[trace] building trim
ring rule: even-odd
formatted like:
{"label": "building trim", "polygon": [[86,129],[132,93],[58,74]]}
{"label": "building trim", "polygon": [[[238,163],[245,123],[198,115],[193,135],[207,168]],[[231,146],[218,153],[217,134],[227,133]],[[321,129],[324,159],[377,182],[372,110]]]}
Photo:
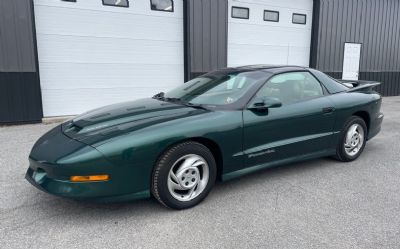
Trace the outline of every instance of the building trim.
{"label": "building trim", "polygon": [[317,56],[319,36],[319,28],[320,8],[320,0],[313,0],[313,5],[312,22],[311,43],[310,55],[310,59],[309,66],[312,68],[316,68],[317,64]]}
{"label": "building trim", "polygon": [[190,31],[188,23],[189,22],[188,15],[189,17],[190,5],[189,7],[190,2],[188,1],[183,1],[183,20],[184,50],[184,80],[185,82],[189,80],[190,72],[190,66],[189,64],[191,60],[190,45],[189,43],[190,39]]}
{"label": "building trim", "polygon": [[40,76],[40,69],[38,56],[37,41],[36,24],[35,17],[34,0],[30,0],[31,4],[31,16],[32,22],[33,42],[34,52],[36,67],[36,72],[38,79],[38,89],[39,91],[38,108],[40,108],[40,113],[42,119],[43,117],[43,108],[42,91],[40,81],[41,83]]}

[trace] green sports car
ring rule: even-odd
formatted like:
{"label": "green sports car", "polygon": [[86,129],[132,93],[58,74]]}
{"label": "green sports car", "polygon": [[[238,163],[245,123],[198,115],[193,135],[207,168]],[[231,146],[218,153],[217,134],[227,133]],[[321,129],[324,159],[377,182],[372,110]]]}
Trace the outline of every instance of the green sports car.
{"label": "green sports car", "polygon": [[355,160],[362,152],[367,141],[380,131],[383,115],[380,111],[382,97],[372,89],[378,82],[352,81],[337,81],[319,71],[309,68],[290,66],[248,66],[218,70],[201,76],[165,93],[161,92],[150,98],[111,105],[85,113],[56,127],[40,138],[33,147],[29,157],[29,167],[26,174],[26,179],[41,190],[62,197],[103,201],[125,201],[153,196],[163,205],[177,209],[189,208],[197,204],[207,196],[217,179],[224,181],[265,168],[308,159],[331,156],[345,162]]}

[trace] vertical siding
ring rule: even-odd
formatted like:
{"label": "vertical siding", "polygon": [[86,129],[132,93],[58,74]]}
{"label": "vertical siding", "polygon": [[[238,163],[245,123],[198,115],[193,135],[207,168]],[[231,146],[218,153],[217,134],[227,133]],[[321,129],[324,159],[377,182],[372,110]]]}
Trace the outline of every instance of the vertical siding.
{"label": "vertical siding", "polygon": [[37,56],[33,15],[33,5],[31,0],[14,0],[12,1],[0,1],[0,123],[36,122],[41,121],[42,115],[42,107],[39,76],[37,64]]}
{"label": "vertical siding", "polygon": [[0,40],[1,38],[0,47],[0,72],[36,72],[36,67],[33,36],[32,35],[31,9],[31,5],[29,0],[15,0],[11,1],[0,1]]}
{"label": "vertical siding", "polygon": [[360,67],[360,79],[365,80],[376,80],[384,83],[376,89],[384,95],[400,95],[400,60],[399,56],[400,52],[400,21],[399,17],[400,5],[400,1],[396,0],[315,0],[316,12],[313,36],[311,66],[336,77],[341,77],[343,64],[344,42],[362,43]]}
{"label": "vertical siding", "polygon": [[187,79],[219,68],[226,67],[227,63],[227,0],[186,0],[186,37],[186,49],[185,54],[186,60],[186,71]]}

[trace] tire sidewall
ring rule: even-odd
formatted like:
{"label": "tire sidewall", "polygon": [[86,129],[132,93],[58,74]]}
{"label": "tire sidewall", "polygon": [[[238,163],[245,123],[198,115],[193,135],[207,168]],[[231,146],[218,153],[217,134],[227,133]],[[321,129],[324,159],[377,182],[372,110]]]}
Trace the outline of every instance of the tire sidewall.
{"label": "tire sidewall", "polygon": [[[365,147],[367,140],[368,131],[364,120],[361,118],[354,116],[352,116],[346,123],[343,129],[341,138],[339,142],[338,149],[339,157],[344,161],[352,161],[358,158],[362,153]],[[349,129],[353,124],[358,124],[362,127],[364,131],[363,144],[359,151],[353,156],[348,155],[346,151],[345,150],[345,146],[344,146],[347,133]]]}
{"label": "tire sidewall", "polygon": [[[208,194],[211,190],[214,185],[216,178],[216,163],[214,158],[212,154],[208,148],[201,144],[196,142],[187,142],[173,147],[168,150],[162,155],[158,161],[156,166],[156,170],[158,170],[157,187],[153,184],[154,191],[158,191],[158,195],[161,200],[163,204],[171,208],[178,209],[183,209],[191,207],[196,205],[202,201]],[[177,160],[184,156],[189,154],[194,154],[203,157],[206,161],[208,165],[209,169],[209,179],[206,187],[202,193],[192,200],[188,201],[180,201],[174,198],[170,193],[168,187],[168,181],[169,173],[171,168]],[[153,182],[154,180],[154,173],[153,175]]]}

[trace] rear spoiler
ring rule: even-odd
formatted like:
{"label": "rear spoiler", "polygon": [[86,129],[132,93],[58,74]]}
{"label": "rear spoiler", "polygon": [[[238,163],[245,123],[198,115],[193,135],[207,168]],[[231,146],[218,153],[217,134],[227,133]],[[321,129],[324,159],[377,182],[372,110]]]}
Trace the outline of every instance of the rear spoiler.
{"label": "rear spoiler", "polygon": [[341,84],[346,85],[344,86],[351,88],[346,92],[353,92],[361,90],[370,90],[375,87],[381,84],[382,83],[374,81],[356,80],[338,80]]}

